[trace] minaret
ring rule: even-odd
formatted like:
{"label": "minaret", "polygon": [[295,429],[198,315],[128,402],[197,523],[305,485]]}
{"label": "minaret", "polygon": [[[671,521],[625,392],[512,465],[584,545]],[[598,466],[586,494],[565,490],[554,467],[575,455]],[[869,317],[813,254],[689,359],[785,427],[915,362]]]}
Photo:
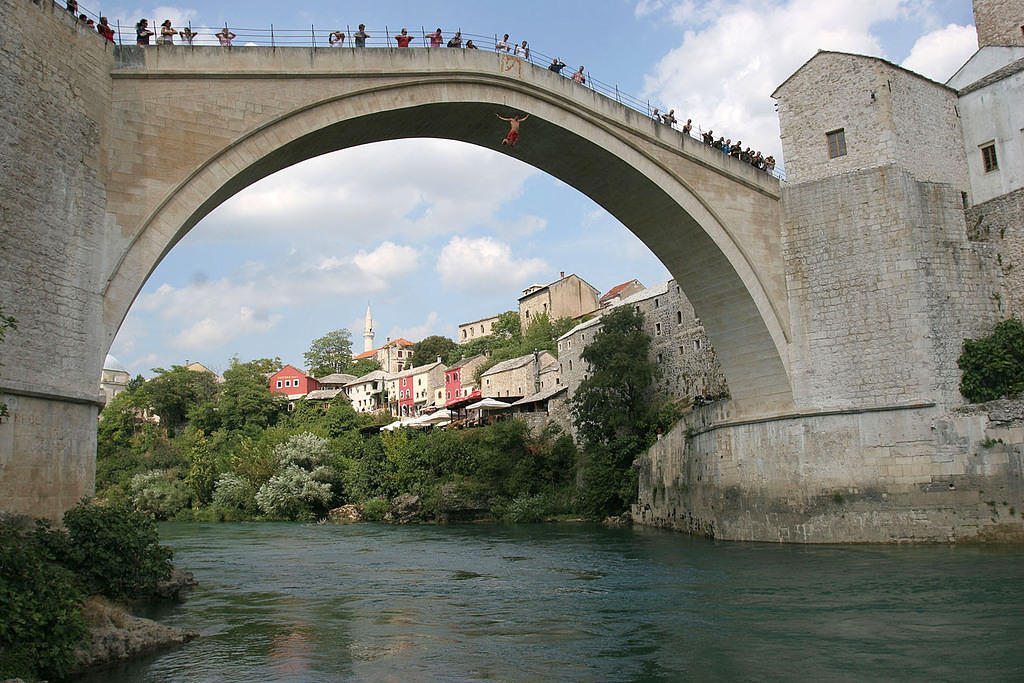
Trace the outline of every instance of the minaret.
{"label": "minaret", "polygon": [[372,319],[369,301],[368,303],[365,317],[364,334],[363,332],[364,342],[364,352],[373,350],[374,346],[374,333],[372,325]]}

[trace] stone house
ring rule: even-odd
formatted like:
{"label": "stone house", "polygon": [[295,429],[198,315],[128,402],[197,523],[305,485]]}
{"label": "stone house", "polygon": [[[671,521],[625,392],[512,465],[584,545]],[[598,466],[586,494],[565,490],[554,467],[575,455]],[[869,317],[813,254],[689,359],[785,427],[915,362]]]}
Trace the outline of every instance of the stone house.
{"label": "stone house", "polygon": [[104,397],[104,404],[108,404],[113,398],[127,389],[131,376],[129,372],[121,369],[103,368],[101,372],[100,387]]}
{"label": "stone house", "polygon": [[[662,399],[685,402],[699,402],[728,395],[728,387],[714,350],[690,303],[674,280],[669,280],[634,294],[602,312],[606,313],[620,306],[629,306],[644,315],[643,329],[651,339],[649,359],[655,364],[654,395]],[[584,350],[602,328],[601,317],[581,323],[558,339],[560,381],[567,389],[569,398],[583,380],[589,376],[589,364],[581,357]]]}
{"label": "stone house", "polygon": [[377,361],[384,372],[391,373],[401,372],[411,366],[413,343],[403,338],[392,340],[388,338],[385,344],[381,347],[364,352],[353,357],[353,360],[372,359]]}
{"label": "stone house", "polygon": [[461,344],[469,342],[481,338],[489,336],[493,333],[493,326],[498,321],[500,316],[496,315],[482,319],[458,325],[456,339],[456,343]]}
{"label": "stone house", "polygon": [[588,283],[574,274],[567,276],[562,271],[560,279],[547,285],[534,284],[524,290],[524,294],[518,299],[521,330],[525,331],[536,316],[546,314],[553,320],[566,317],[577,318],[598,309],[600,292]]}
{"label": "stone house", "polygon": [[540,389],[541,371],[551,365],[558,366],[554,355],[545,350],[500,362],[481,374],[481,393],[483,397],[499,398],[503,399],[512,398],[518,399],[537,393]]}
{"label": "stone house", "polygon": [[375,370],[351,381],[343,386],[355,412],[375,412],[384,409],[383,396],[386,382],[392,376],[381,370]]}
{"label": "stone house", "polygon": [[600,297],[599,304],[600,308],[607,308],[616,305],[624,299],[646,288],[637,278],[631,280],[616,286]]}
{"label": "stone house", "polygon": [[777,103],[787,182],[795,183],[828,178],[844,172],[895,165],[909,169],[917,181],[951,184],[957,190],[967,190],[968,185],[955,90],[880,58],[833,51],[819,51],[771,93]]}

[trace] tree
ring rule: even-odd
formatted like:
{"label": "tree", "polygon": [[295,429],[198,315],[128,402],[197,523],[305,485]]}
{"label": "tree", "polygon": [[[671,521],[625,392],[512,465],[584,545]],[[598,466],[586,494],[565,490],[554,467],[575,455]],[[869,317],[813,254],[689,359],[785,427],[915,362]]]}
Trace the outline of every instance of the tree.
{"label": "tree", "polygon": [[351,333],[346,329],[338,329],[312,341],[309,351],[303,355],[310,374],[317,377],[344,372],[351,362]]}
{"label": "tree", "polygon": [[413,352],[412,366],[417,367],[429,364],[435,362],[439,356],[443,360],[447,359],[450,353],[457,345],[449,338],[438,335],[433,335],[425,338],[413,346]]}
{"label": "tree", "polygon": [[363,358],[358,360],[352,361],[345,371],[348,373],[360,377],[374,371],[381,369],[381,365],[376,359],[368,358]]}
{"label": "tree", "polygon": [[190,410],[196,406],[209,401],[215,396],[217,389],[213,375],[206,372],[194,372],[183,366],[175,365],[169,370],[158,368],[153,369],[157,376],[147,381],[140,390],[143,399],[161,419],[161,425],[166,428],[168,435],[172,435],[175,428],[183,423]]}
{"label": "tree", "polygon": [[960,387],[961,394],[970,402],[982,402],[1005,397],[1013,397],[1024,393],[1024,323],[1012,318],[998,323],[990,337],[964,340],[963,352],[958,360],[958,365],[963,372]]}
{"label": "tree", "polygon": [[262,430],[275,423],[278,418],[287,408],[287,400],[280,394],[271,392],[265,374],[263,361],[254,361],[247,363],[236,363],[233,358],[231,367],[224,372],[224,382],[221,386],[217,409],[221,428],[255,437]]}
{"label": "tree", "polygon": [[624,305],[604,316],[601,329],[582,353],[582,359],[589,364],[590,374],[580,385],[570,399],[570,406],[577,433],[586,456],[583,474],[583,504],[586,511],[593,516],[602,516],[619,512],[636,498],[636,473],[631,467],[634,459],[654,441],[655,417],[649,402],[651,384],[655,369],[648,356],[651,338],[642,330],[643,315]]}
{"label": "tree", "polygon": [[[283,368],[283,364],[279,356],[272,358],[262,358],[250,360],[247,364],[255,366],[260,372],[268,375],[273,374],[279,371]],[[232,367],[243,364],[238,355],[236,354],[229,360]]]}

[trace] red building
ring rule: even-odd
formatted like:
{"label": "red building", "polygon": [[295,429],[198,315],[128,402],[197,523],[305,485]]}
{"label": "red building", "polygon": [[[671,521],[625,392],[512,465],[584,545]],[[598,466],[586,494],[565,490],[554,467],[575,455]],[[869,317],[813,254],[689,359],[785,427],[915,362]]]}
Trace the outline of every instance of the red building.
{"label": "red building", "polygon": [[481,354],[468,358],[463,358],[447,370],[445,374],[445,405],[449,406],[481,398],[481,393],[475,382],[474,377],[476,371],[487,359],[485,355]]}
{"label": "red building", "polygon": [[401,416],[410,416],[414,415],[414,406],[415,402],[414,393],[414,385],[412,376],[407,376],[398,378],[399,387],[398,402],[399,410],[398,414]]}
{"label": "red building", "polygon": [[320,388],[320,384],[315,378],[310,376],[290,365],[285,365],[282,369],[270,377],[269,384],[270,391],[284,394],[291,398],[297,398]]}

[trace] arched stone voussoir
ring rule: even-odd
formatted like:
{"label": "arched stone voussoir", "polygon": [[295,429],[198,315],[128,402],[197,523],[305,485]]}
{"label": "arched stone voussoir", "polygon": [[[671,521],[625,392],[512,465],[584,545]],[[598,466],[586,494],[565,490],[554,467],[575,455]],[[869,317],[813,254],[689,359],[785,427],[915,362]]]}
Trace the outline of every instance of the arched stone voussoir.
{"label": "arched stone voussoir", "polygon": [[[379,141],[408,138],[435,138],[455,140],[503,151],[563,181],[595,200],[638,236],[666,266],[685,291],[717,349],[738,413],[768,412],[790,408],[793,396],[788,371],[788,325],[784,278],[777,257],[778,197],[713,168],[701,160],[702,148],[690,156],[668,149],[646,131],[587,107],[559,90],[550,91],[499,76],[462,74],[457,76],[404,78],[347,89],[312,101],[291,103],[286,112],[241,132],[236,121],[206,122],[213,152],[199,164],[183,164],[156,204],[139,212],[143,217],[109,277],[104,298],[106,333],[110,341],[147,278],[170,249],[214,208],[245,187],[281,169],[322,154]],[[508,126],[494,115],[521,111],[532,116],[523,126],[521,144],[512,152],[499,146]],[[254,79],[253,88],[274,88],[266,79]],[[733,204],[742,196],[742,220]]]}

